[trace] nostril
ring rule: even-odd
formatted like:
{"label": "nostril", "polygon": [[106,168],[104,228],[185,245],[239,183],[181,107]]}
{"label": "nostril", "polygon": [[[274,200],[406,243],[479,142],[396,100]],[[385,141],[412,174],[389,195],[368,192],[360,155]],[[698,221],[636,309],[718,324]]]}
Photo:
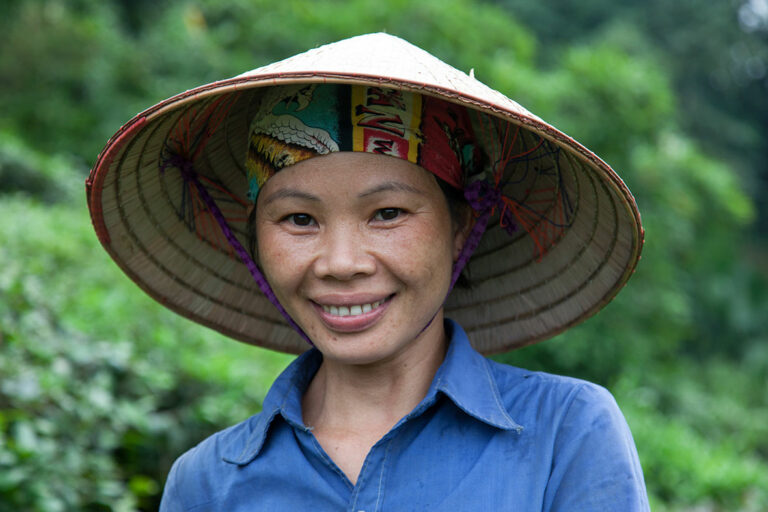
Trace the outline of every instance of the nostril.
{"label": "nostril", "polygon": [[368,253],[359,237],[349,237],[327,241],[321,254],[315,262],[315,272],[318,277],[346,280],[361,276],[373,274],[376,268],[375,258]]}

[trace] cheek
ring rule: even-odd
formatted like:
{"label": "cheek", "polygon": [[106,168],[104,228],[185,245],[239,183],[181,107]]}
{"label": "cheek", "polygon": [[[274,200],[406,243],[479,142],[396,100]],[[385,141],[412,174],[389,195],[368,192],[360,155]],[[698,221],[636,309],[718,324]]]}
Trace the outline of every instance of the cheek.
{"label": "cheek", "polygon": [[291,282],[291,270],[297,268],[293,260],[297,251],[288,244],[276,229],[266,226],[257,226],[256,233],[256,245],[259,265],[267,280],[277,295],[281,295],[281,288]]}
{"label": "cheek", "polygon": [[421,286],[442,287],[449,282],[452,269],[453,257],[453,241],[451,225],[439,223],[435,224],[430,223],[420,227],[392,245],[393,249],[390,252],[394,261],[398,262],[401,274],[404,278],[422,282]]}

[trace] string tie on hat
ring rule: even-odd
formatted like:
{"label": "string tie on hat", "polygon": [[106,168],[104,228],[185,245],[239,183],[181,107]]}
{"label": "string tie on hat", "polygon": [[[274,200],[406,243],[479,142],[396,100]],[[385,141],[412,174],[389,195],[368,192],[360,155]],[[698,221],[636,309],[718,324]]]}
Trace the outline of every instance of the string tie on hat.
{"label": "string tie on hat", "polygon": [[185,182],[194,184],[196,180],[197,174],[194,168],[192,161],[174,152],[168,151],[164,156],[160,168],[161,173],[165,172],[166,168],[171,167],[176,168]]}
{"label": "string tie on hat", "polygon": [[490,218],[498,207],[500,211],[499,224],[508,234],[512,235],[519,229],[512,209],[509,204],[511,200],[503,195],[498,184],[493,185],[485,179],[476,179],[464,187],[464,197],[477,216],[469,234],[454,265],[451,283],[451,290],[457,281],[459,276],[479,244]]}
{"label": "string tie on hat", "polygon": [[514,215],[508,204],[509,199],[502,194],[498,187],[493,186],[484,180],[476,180],[465,187],[464,196],[473,210],[481,214],[487,213],[490,217],[498,207],[500,211],[499,224],[507,233],[511,235],[518,231],[518,227]]}
{"label": "string tie on hat", "polygon": [[248,252],[235,235],[229,225],[226,218],[205,186],[200,180],[197,172],[191,159],[180,154],[167,147],[160,166],[160,172],[164,173],[168,167],[177,168],[184,182],[194,186],[208,210],[216,221],[230,246],[246,266],[260,289],[268,299],[278,310],[292,328],[298,332],[300,336],[312,346],[315,346],[308,336],[295,322],[280,303],[263,274]]}

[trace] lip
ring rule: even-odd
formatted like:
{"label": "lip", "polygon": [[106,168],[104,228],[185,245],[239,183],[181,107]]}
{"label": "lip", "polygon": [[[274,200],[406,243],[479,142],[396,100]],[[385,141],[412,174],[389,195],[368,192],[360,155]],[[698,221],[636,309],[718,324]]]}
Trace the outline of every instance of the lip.
{"label": "lip", "polygon": [[[378,321],[384,314],[390,303],[394,295],[385,296],[361,295],[335,295],[331,296],[327,296],[311,301],[314,308],[323,323],[330,329],[339,332],[350,333],[359,332],[368,329]],[[340,316],[332,315],[323,309],[323,305],[328,306],[348,306],[366,304],[371,304],[377,302],[381,302],[379,306],[372,310],[358,315]]]}

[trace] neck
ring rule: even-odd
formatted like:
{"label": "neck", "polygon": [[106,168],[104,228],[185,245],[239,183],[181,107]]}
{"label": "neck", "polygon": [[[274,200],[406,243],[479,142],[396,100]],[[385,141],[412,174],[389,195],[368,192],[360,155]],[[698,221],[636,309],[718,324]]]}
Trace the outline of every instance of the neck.
{"label": "neck", "polygon": [[317,429],[375,433],[381,438],[401,418],[410,412],[425,396],[435,375],[445,356],[447,342],[442,319],[438,319],[418,336],[405,350],[388,360],[369,364],[345,364],[339,361],[325,359],[306,392],[303,399],[303,413],[305,424]]}

